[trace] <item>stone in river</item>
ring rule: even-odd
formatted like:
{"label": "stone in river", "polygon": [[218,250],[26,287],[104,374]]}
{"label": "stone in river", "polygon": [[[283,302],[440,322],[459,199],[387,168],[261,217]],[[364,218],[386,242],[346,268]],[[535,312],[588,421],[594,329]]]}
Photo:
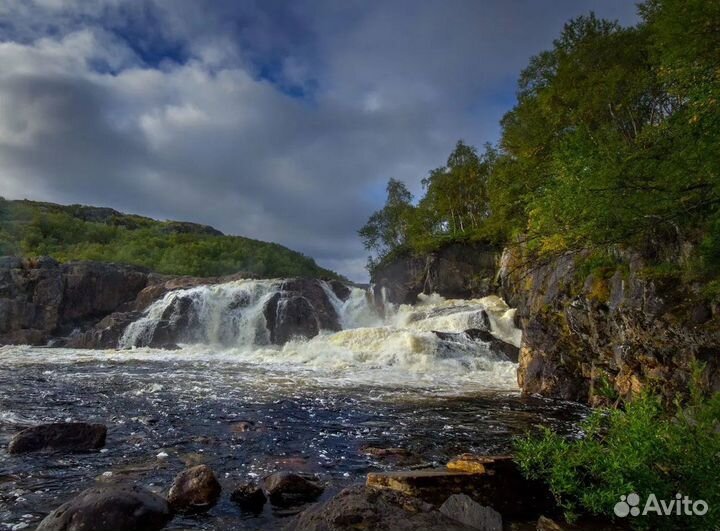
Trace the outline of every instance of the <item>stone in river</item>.
{"label": "stone in river", "polygon": [[265,489],[272,504],[278,506],[291,506],[313,501],[319,497],[323,493],[324,488],[315,482],[297,474],[289,472],[276,472],[266,477],[263,482]]}
{"label": "stone in river", "polygon": [[238,486],[231,494],[230,499],[244,510],[257,513],[261,512],[266,502],[266,497],[261,488],[254,483],[250,482]]}
{"label": "stone in river", "polygon": [[38,526],[37,531],[154,531],[162,529],[172,518],[170,507],[165,499],[139,486],[119,485],[105,485],[87,489],[49,514]]}
{"label": "stone in river", "polygon": [[102,448],[105,443],[107,428],[101,424],[79,423],[56,423],[39,425],[25,429],[15,435],[8,445],[8,454],[20,454],[32,452],[46,451],[85,452]]}
{"label": "stone in river", "polygon": [[201,464],[185,470],[176,476],[168,494],[168,501],[174,511],[185,513],[197,513],[206,512],[216,504],[221,494],[221,487],[211,468],[207,465]]}

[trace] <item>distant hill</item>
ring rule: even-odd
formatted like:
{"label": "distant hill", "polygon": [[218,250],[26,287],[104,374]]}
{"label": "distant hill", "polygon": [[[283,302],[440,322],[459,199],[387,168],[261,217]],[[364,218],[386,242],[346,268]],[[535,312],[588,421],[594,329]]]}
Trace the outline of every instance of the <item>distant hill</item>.
{"label": "distant hill", "polygon": [[160,221],[141,216],[125,214],[109,208],[75,205],[62,205],[24,200],[16,201],[0,198],[0,255],[15,255],[29,257],[48,255],[62,262],[77,260],[90,260],[138,265],[160,273],[199,276],[216,276],[245,271],[263,277],[285,277],[298,276],[324,278],[341,278],[335,273],[318,266],[313,259],[280,245],[237,236],[228,236],[210,226],[178,221]]}

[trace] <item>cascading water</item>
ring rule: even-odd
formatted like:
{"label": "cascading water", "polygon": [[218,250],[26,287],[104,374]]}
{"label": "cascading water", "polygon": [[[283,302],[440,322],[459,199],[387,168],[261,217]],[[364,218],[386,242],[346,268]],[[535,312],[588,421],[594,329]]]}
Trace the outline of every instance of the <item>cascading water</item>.
{"label": "cascading water", "polygon": [[[421,296],[417,305],[387,306],[382,319],[367,291],[354,287],[339,295],[329,282],[309,281],[300,287],[277,280],[240,280],[223,284],[202,286],[170,292],[147,309],[144,316],[127,327],[119,343],[120,348],[159,346],[168,343],[179,343],[185,355],[232,357],[237,360],[279,370],[303,370],[326,376],[331,384],[346,380],[414,384],[427,385],[450,379],[459,385],[486,388],[515,389],[515,364],[493,351],[488,343],[462,334],[469,329],[484,329],[503,341],[519,346],[521,332],[513,326],[513,312],[501,299],[493,296],[475,300],[447,300],[436,295]],[[273,338],[288,338],[282,345],[273,345]]]}

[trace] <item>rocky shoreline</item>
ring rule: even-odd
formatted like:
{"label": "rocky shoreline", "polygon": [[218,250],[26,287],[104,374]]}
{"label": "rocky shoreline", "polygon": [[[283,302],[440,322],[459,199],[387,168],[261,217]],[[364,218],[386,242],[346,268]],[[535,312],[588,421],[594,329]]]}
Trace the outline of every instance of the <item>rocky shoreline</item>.
{"label": "rocky shoreline", "polygon": [[[259,513],[266,503],[295,515],[287,519],[283,528],[290,530],[344,530],[359,529],[398,530],[432,529],[500,531],[504,529],[527,529],[556,530],[564,528],[548,517],[558,518],[552,497],[543,484],[524,479],[511,457],[463,454],[450,461],[445,468],[406,469],[368,474],[364,484],[352,485],[316,504],[325,489],[321,478],[300,471],[282,470],[269,474],[257,482],[249,478],[247,482],[229,486],[227,495],[213,468],[203,464],[190,466],[178,474],[167,490],[148,489],[130,481],[105,478],[62,504],[45,517],[37,529],[43,531],[77,531],[81,530],[114,531],[152,531],[162,529],[178,514],[201,514],[212,510],[222,496],[226,496],[244,512],[251,515]],[[56,423],[30,427],[16,434],[7,451],[20,458],[37,453],[53,453],[57,455],[98,451],[105,446],[106,425],[80,423]],[[364,449],[386,456],[402,454],[402,449]]]}

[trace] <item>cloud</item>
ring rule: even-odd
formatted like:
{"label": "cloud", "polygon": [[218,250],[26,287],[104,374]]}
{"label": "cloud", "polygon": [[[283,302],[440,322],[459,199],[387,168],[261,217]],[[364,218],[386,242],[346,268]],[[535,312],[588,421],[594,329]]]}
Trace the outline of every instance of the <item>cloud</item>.
{"label": "cloud", "polygon": [[531,54],[548,47],[566,19],[594,7],[599,14],[632,22],[634,9],[630,2],[469,2],[351,2],[309,1],[305,3],[160,1],[0,0],[0,49],[0,195],[111,206],[128,212],[212,224],[224,231],[277,242],[299,250],[353,278],[362,279],[365,255],[354,232],[381,202],[384,184],[390,176],[406,180],[415,192],[428,169],[440,165],[458,137],[477,144],[496,137],[498,120],[512,102],[514,79]]}

